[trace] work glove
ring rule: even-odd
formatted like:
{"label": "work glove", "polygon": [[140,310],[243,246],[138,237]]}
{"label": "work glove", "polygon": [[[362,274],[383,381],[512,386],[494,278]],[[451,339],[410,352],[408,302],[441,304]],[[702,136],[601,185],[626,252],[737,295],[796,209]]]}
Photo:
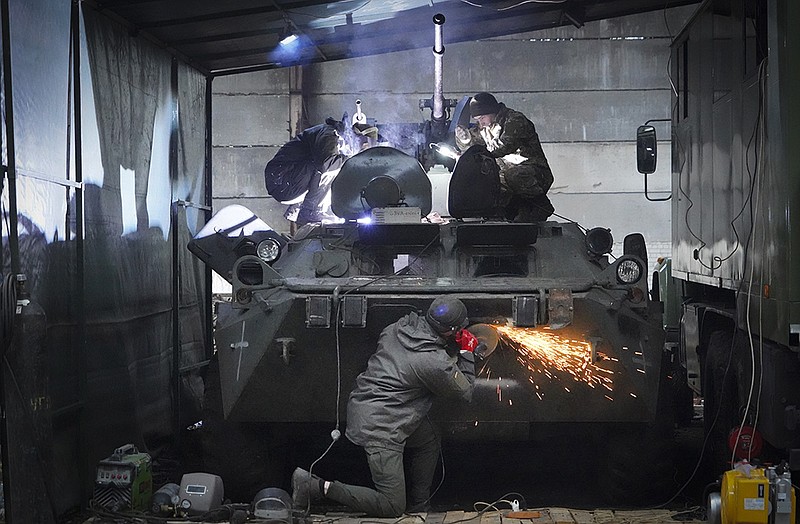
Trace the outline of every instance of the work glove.
{"label": "work glove", "polygon": [[500,139],[503,129],[499,124],[495,123],[490,126],[479,130],[487,149],[491,152],[504,146],[504,142]]}
{"label": "work glove", "polygon": [[467,128],[459,124],[454,131],[455,138],[460,145],[468,145],[471,141],[471,136]]}
{"label": "work glove", "polygon": [[466,329],[462,329],[455,334],[455,340],[459,347],[460,351],[474,352],[480,343],[478,339],[470,332]]}
{"label": "work glove", "polygon": [[480,359],[483,359],[487,348],[486,344],[482,342],[470,332],[466,329],[463,329],[455,334],[455,340],[459,347],[462,354],[467,353],[472,354]]}

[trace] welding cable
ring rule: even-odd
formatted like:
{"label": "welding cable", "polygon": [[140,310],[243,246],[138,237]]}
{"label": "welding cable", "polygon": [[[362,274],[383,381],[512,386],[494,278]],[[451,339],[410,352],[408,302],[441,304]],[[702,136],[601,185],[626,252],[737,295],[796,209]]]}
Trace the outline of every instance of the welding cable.
{"label": "welding cable", "polygon": [[673,512],[668,515],[671,521],[703,520],[707,520],[706,513],[706,508],[703,506],[691,506],[691,507],[678,511]]}
{"label": "welding cable", "polygon": [[8,274],[0,283],[0,329],[2,329],[2,353],[4,354],[10,347],[13,340],[14,322],[17,301],[16,292],[15,279],[13,274]]}
{"label": "welding cable", "polygon": [[[724,262],[732,258],[742,244],[735,223],[743,214],[747,208],[750,212],[750,230],[747,241],[744,246],[744,260],[746,265],[747,255],[747,248],[753,233],[753,223],[754,219],[753,206],[753,195],[758,173],[763,172],[757,168],[763,157],[763,141],[758,138],[763,136],[765,91],[764,82],[767,58],[763,58],[758,67],[759,85],[759,101],[755,124],[744,151],[749,152],[755,140],[757,150],[754,154],[757,164],[754,172],[750,169],[749,155],[745,154],[745,167],[750,180],[747,196],[742,203],[742,207],[731,220],[730,224],[736,240],[734,246],[728,254],[722,257],[717,255],[713,256],[710,263],[703,262],[698,255],[697,262],[706,269],[713,271],[720,268]],[[700,242],[700,247],[696,249],[698,253],[708,244],[696,234],[689,223],[689,212],[695,204],[681,184],[681,180],[685,163],[685,158],[678,172],[679,176],[678,187],[680,192],[688,202],[687,208],[684,217],[686,227],[691,236]],[[678,140],[679,149],[683,151],[682,142]]]}
{"label": "welding cable", "polygon": [[[751,361],[751,377],[745,409],[736,437],[732,451],[730,464],[733,465],[735,461],[735,452],[740,440],[743,429],[749,414],[754,391],[756,374],[755,365],[755,346],[753,339],[752,323],[750,317],[751,301],[748,297],[746,308],[747,330]],[[750,230],[745,248],[744,264],[747,265],[747,256],[750,251],[751,243],[755,248],[759,212],[762,201],[762,178],[754,176],[750,191],[750,215],[751,221]],[[755,174],[762,173],[765,168],[764,133],[763,115],[759,112],[757,126],[758,132],[756,136],[757,161]],[[760,402],[761,394],[761,382],[763,378],[763,338],[762,334],[763,310],[762,293],[763,285],[763,270],[760,274],[761,281],[760,285],[758,310],[759,318],[759,350],[762,363],[759,384],[759,391],[756,401],[757,407]],[[759,104],[762,104],[764,86],[761,67],[765,66],[766,58],[759,64]],[[751,298],[754,279],[755,264],[751,262],[747,294]],[[762,244],[766,240],[762,224]],[[755,204],[753,204],[752,193],[756,193]],[[742,291],[744,280],[737,294]],[[756,187],[756,178],[759,182]]]}
{"label": "welding cable", "polygon": [[[399,517],[395,520],[388,524],[399,524],[410,519],[417,519],[424,523],[425,519],[422,515],[415,513],[409,514],[404,514]],[[386,521],[368,520],[359,520],[359,524],[387,524]]]}
{"label": "welding cable", "polygon": [[[763,390],[764,366],[763,321],[764,277],[764,270],[760,271],[758,312],[759,328],[759,371],[758,390],[755,401],[755,414],[753,418],[753,431],[754,435],[758,426],[760,411],[760,406]],[[766,168],[766,153],[764,150],[765,138],[759,141],[761,153],[759,156],[762,165],[761,172]],[[765,253],[767,235],[764,227],[762,224],[762,238],[761,253]],[[760,178],[758,190],[758,205],[759,207],[762,200],[762,181]],[[759,72],[760,92],[767,88],[761,84],[765,81],[760,68]],[[765,136],[763,119],[760,123],[761,136]],[[744,423],[744,418],[737,437],[737,446]],[[751,459],[752,446],[748,446],[748,460]],[[750,398],[748,398],[747,410],[750,404]],[[748,326],[750,321],[748,313]],[[760,66],[764,65],[764,60]],[[751,225],[755,227],[755,222]],[[754,216],[758,215],[757,211]],[[748,306],[750,302],[748,299]],[[755,368],[753,372],[755,375]]]}
{"label": "welding cable", "polygon": [[[458,520],[448,522],[448,524],[459,524],[459,523],[472,521],[478,517],[486,513],[490,507],[496,507],[497,504],[506,500],[510,497],[515,496],[520,500],[520,508],[528,509],[526,503],[525,499],[519,492],[510,492],[503,495],[496,500],[490,503],[481,502],[481,504],[486,504],[486,508],[469,517]],[[500,520],[502,523],[502,515],[500,515]]]}
{"label": "welding cable", "polygon": [[[341,437],[340,426],[340,408],[341,386],[341,360],[340,337],[341,298],[351,293],[381,280],[396,276],[417,262],[431,245],[441,237],[438,233],[420,251],[408,265],[396,271],[391,275],[381,276],[346,291],[339,296],[340,287],[336,286],[333,291],[333,296],[336,303],[335,328],[337,375],[336,412],[336,421],[335,428],[330,434],[334,443]],[[315,464],[325,456],[331,447],[330,445],[314,463]]]}
{"label": "welding cable", "polygon": [[[94,504],[90,507],[90,511],[97,516],[119,522],[121,518],[127,523],[133,523],[137,524],[141,523],[156,524],[179,523],[185,522],[190,523],[194,522],[201,523],[233,522],[234,515],[247,514],[250,508],[250,504],[240,503],[234,503],[230,504],[225,504],[217,508],[212,509],[202,514],[198,515],[178,517],[174,516],[170,517],[162,517],[147,514],[141,511],[133,510],[127,510],[115,511],[103,508]],[[250,522],[266,522],[268,521],[251,520]],[[268,522],[275,522],[275,520],[271,520]]]}

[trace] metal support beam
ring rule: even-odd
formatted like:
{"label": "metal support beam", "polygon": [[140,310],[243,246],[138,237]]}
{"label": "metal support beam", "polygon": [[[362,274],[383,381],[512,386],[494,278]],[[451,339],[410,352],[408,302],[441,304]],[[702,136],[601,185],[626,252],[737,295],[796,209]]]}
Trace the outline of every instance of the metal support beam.
{"label": "metal support beam", "polygon": [[[172,313],[173,329],[172,352],[172,389],[173,441],[176,449],[180,449],[180,399],[181,381],[180,372],[181,350],[180,315],[180,294],[181,274],[179,250],[180,246],[179,237],[180,229],[178,225],[179,205],[174,200],[171,205],[172,266]],[[171,62],[171,78],[170,87],[172,103],[172,115],[170,131],[169,164],[169,177],[171,188],[175,188],[178,175],[178,95],[178,62],[174,57]]]}
{"label": "metal support beam", "polygon": [[291,66],[289,73],[289,130],[290,138],[295,136],[308,126],[304,109],[305,102],[303,91],[303,66]]}

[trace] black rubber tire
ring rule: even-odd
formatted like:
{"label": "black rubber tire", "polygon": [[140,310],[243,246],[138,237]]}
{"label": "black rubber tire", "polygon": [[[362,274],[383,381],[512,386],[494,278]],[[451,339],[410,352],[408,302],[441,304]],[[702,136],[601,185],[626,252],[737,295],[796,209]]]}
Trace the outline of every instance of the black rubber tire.
{"label": "black rubber tire", "polygon": [[735,376],[736,372],[735,359],[731,359],[731,353],[735,350],[733,334],[729,331],[714,331],[709,338],[703,366],[704,428],[704,434],[706,438],[709,463],[715,475],[730,469],[731,452],[728,446],[728,437],[731,430],[738,422],[738,395]]}
{"label": "black rubber tire", "polygon": [[680,487],[676,475],[675,447],[672,437],[672,428],[660,425],[632,428],[615,431],[608,436],[608,444],[606,452],[606,465],[602,481],[605,488],[605,500],[611,507],[639,507],[666,502],[675,494]]}

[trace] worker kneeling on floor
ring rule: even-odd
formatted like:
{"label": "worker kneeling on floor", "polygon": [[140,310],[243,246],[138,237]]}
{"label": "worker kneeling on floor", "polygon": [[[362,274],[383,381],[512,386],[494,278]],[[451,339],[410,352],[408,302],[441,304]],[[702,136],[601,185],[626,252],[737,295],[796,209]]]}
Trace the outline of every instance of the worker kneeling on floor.
{"label": "worker kneeling on floor", "polygon": [[[465,328],[468,324],[467,308],[460,299],[444,296],[434,300],[424,317],[412,312],[385,328],[380,335],[376,352],[369,359],[366,370],[359,375],[348,402],[346,437],[365,449],[375,489],[333,481],[326,481],[300,468],[295,469],[292,478],[293,499],[296,508],[309,508],[311,503],[327,498],[373,517],[397,517],[406,512],[427,511],[435,471],[440,451],[440,439],[428,417],[434,398],[438,396],[471,400],[475,375],[474,356],[484,346]],[[406,449],[410,454],[409,477],[410,492],[407,497],[403,457]],[[334,429],[334,439],[339,438]]]}

